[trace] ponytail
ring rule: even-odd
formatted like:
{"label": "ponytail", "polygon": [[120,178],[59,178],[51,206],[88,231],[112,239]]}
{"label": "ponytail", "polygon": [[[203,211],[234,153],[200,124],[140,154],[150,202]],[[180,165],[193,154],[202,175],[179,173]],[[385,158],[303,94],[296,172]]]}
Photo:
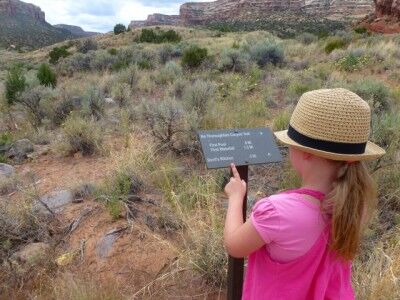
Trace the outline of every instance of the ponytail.
{"label": "ponytail", "polygon": [[376,204],[376,187],[365,163],[361,161],[348,164],[343,162],[339,169],[337,178],[333,185],[332,191],[327,195],[323,205],[323,210],[331,216],[332,227],[330,245],[333,250],[342,258],[346,260],[352,260],[357,253],[361,237],[364,227],[367,223]]}

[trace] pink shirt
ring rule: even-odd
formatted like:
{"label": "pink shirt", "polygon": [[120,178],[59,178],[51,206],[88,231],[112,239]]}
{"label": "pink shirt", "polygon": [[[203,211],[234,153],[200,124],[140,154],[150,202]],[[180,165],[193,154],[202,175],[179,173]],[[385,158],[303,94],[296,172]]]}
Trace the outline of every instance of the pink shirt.
{"label": "pink shirt", "polygon": [[312,195],[322,200],[324,195],[317,191],[302,189],[298,189],[271,196],[256,203],[251,214],[251,219],[256,229],[267,244],[249,256],[243,290],[242,299],[260,300],[264,299],[273,300],[353,300],[355,296],[351,284],[351,262],[341,260],[334,252],[330,250],[328,244],[330,233],[329,220],[325,220],[319,209],[319,205],[306,200],[302,194]]}
{"label": "pink shirt", "polygon": [[319,204],[316,204],[305,198],[303,194],[295,193],[281,193],[260,200],[255,204],[250,218],[254,226],[266,243],[266,250],[275,261],[282,262],[286,262],[294,259],[306,253],[316,241],[327,224],[321,213]]}

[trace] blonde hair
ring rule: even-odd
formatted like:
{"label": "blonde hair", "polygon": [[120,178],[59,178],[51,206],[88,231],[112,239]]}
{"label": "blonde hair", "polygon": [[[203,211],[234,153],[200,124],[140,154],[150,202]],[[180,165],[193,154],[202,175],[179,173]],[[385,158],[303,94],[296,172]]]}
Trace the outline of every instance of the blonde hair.
{"label": "blonde hair", "polygon": [[337,177],[333,184],[333,189],[327,195],[322,207],[323,211],[331,216],[331,229],[330,247],[342,258],[346,260],[352,260],[355,256],[358,250],[362,233],[365,226],[370,218],[377,201],[375,184],[364,161],[350,163],[342,162],[338,171]]}

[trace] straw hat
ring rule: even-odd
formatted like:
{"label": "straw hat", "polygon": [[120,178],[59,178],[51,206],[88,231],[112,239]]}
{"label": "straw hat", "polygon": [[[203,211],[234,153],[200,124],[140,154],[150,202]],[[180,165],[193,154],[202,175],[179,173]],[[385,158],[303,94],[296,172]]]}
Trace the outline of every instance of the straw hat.
{"label": "straw hat", "polygon": [[277,138],[285,144],[293,146],[301,150],[315,155],[334,160],[354,161],[375,159],[385,154],[385,150],[368,140],[370,132],[371,112],[370,108],[367,102],[351,91],[341,88],[334,89],[323,89],[307,92],[302,95],[291,117],[288,130],[280,131],[274,133]]}

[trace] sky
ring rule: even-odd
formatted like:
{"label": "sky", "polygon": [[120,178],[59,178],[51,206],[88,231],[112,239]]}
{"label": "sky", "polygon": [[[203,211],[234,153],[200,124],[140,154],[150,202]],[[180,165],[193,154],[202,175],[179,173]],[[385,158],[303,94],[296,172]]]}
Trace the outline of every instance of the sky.
{"label": "sky", "polygon": [[76,25],[82,27],[85,31],[106,32],[111,31],[116,23],[121,23],[127,26],[133,20],[145,20],[149,14],[155,13],[170,14],[179,14],[179,9],[180,5],[186,2],[209,2],[213,0],[198,0],[194,1],[174,0],[91,0],[24,0],[22,1],[38,5],[46,15],[46,21],[51,24],[61,24]]}

